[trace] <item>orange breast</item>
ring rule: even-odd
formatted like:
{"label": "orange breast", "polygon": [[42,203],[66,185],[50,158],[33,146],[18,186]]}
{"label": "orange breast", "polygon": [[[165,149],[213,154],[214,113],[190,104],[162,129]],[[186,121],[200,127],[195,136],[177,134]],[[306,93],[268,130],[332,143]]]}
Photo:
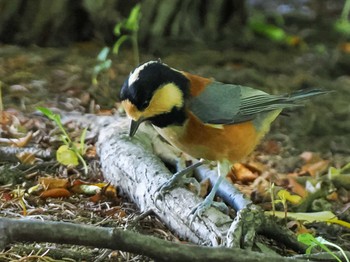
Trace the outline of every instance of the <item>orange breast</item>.
{"label": "orange breast", "polygon": [[181,150],[196,158],[201,158],[218,161],[226,159],[233,163],[240,160],[245,157],[253,151],[255,147],[259,142],[262,136],[257,132],[252,122],[250,121],[233,125],[226,125],[219,128],[204,124],[197,119],[193,114],[189,113],[189,118],[184,127],[169,127],[162,130],[160,132],[168,141]]}

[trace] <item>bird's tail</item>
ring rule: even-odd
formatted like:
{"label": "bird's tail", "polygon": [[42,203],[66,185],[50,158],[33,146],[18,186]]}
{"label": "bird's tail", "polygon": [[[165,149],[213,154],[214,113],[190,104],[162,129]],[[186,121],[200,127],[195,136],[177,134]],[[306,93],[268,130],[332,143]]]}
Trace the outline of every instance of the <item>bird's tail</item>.
{"label": "bird's tail", "polygon": [[306,89],[298,91],[297,91],[287,95],[289,101],[292,102],[298,101],[302,100],[307,99],[310,97],[326,94],[331,92],[333,92],[328,90],[314,89]]}

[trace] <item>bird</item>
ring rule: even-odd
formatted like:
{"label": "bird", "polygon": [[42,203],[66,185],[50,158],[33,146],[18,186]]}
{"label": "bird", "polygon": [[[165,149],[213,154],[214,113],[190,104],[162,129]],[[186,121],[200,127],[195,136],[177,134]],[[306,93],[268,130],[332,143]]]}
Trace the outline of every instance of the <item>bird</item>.
{"label": "bird", "polygon": [[[123,84],[120,93],[121,103],[127,115],[131,120],[129,136],[134,136],[140,124],[146,121],[150,122],[162,137],[175,147],[193,157],[201,160],[197,166],[207,161],[217,161],[218,173],[218,178],[210,192],[203,201],[192,209],[190,213],[200,217],[213,203],[214,198],[220,184],[235,163],[241,161],[251,153],[270,129],[270,125],[285,108],[301,106],[298,102],[307,98],[327,93],[328,92],[318,89],[310,89],[302,90],[289,94],[276,95],[246,86],[222,83],[215,80],[172,68],[159,60],[153,60],[144,63],[135,68],[129,75]],[[177,173],[159,188],[159,192],[166,192],[175,185],[178,181],[190,168]]]}

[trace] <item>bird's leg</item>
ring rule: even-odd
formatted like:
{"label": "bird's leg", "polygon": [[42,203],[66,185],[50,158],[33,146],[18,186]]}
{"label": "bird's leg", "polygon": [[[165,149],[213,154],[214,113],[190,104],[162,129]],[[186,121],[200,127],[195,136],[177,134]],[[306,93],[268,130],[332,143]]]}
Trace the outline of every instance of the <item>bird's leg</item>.
{"label": "bird's leg", "polygon": [[[219,176],[213,187],[210,192],[204,200],[204,201],[197,205],[191,210],[190,215],[194,215],[191,219],[191,223],[195,218],[196,216],[201,217],[201,216],[205,210],[206,211],[210,206],[214,205],[214,200],[213,202],[216,193],[221,183],[225,178],[231,167],[231,166],[230,162],[226,161],[218,161],[218,172]],[[215,206],[218,206],[220,209],[220,203],[216,203]],[[221,203],[224,205],[226,204]]]}
{"label": "bird's leg", "polygon": [[201,160],[194,164],[176,173],[167,181],[163,184],[155,191],[156,197],[156,199],[163,198],[165,193],[169,191],[177,185],[182,177],[187,174],[191,172],[196,168],[200,166],[206,162],[205,160],[201,159]]}

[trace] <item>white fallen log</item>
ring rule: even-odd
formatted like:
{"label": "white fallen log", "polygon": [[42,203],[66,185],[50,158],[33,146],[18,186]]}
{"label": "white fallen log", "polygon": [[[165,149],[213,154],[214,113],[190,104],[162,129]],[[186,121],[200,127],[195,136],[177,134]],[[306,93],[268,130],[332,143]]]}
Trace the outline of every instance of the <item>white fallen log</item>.
{"label": "white fallen log", "polygon": [[106,180],[116,186],[134,202],[136,203],[142,212],[151,210],[159,216],[161,220],[181,238],[191,241],[195,243],[213,246],[226,245],[226,238],[227,232],[232,222],[230,217],[220,212],[214,208],[210,208],[203,215],[201,221],[195,219],[191,224],[188,216],[192,208],[203,200],[190,191],[183,188],[176,188],[164,195],[164,199],[155,200],[155,191],[165,182],[169,179],[172,175],[159,158],[154,154],[154,150],[164,150],[169,152],[162,152],[162,156],[171,160],[176,152],[168,148],[152,127],[144,125],[137,133],[135,137],[131,138],[127,135],[129,122],[126,118],[117,118],[114,123],[101,129],[99,133],[97,151],[100,157],[102,169]]}

